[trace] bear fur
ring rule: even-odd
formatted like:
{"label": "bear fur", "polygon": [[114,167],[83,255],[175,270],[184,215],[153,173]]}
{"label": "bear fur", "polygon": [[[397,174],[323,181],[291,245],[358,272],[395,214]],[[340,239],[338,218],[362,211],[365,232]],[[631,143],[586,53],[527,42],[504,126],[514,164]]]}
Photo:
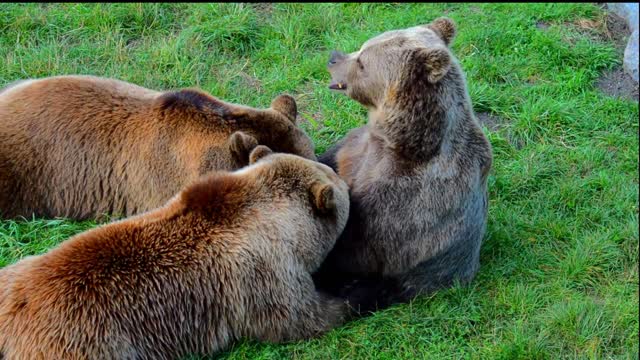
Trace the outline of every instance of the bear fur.
{"label": "bear fur", "polygon": [[88,76],[60,76],[14,83],[0,92],[0,216],[7,218],[23,217],[64,217],[76,219],[96,218],[106,214],[129,216],[159,207],[189,182],[211,170],[234,170],[248,164],[248,153],[260,143],[278,152],[291,153],[315,160],[314,147],[310,139],[296,124],[297,109],[294,98],[285,95],[275,98],[268,110],[227,103],[196,89],[186,89],[169,92],[158,92],[118,80]]}
{"label": "bear fur", "polygon": [[327,296],[315,290],[311,275],[320,265],[346,224],[349,206],[348,187],[328,166],[295,155],[274,153],[259,145],[251,154],[251,165],[235,172],[212,172],[188,186],[161,208],[96,228],[74,236],[43,255],[31,256],[0,270],[0,355],[12,359],[174,359],[196,354],[209,355],[227,347],[234,339],[247,338],[270,342],[294,341],[317,336],[343,323],[349,310],[344,300]]}
{"label": "bear fur", "polygon": [[440,18],[427,25],[386,32],[365,42],[359,51],[347,55],[334,51],[327,66],[332,77],[330,88],[343,93],[367,107],[369,114],[369,124],[352,131],[342,140],[320,157],[320,161],[334,168],[350,187],[351,209],[346,229],[314,278],[319,288],[348,298],[352,305],[364,311],[387,306],[396,302],[405,302],[419,294],[472,280],[479,268],[479,251],[486,227],[488,206],[487,179],[492,164],[492,149],[474,114],[461,67],[449,48],[455,34],[455,25],[450,19]]}

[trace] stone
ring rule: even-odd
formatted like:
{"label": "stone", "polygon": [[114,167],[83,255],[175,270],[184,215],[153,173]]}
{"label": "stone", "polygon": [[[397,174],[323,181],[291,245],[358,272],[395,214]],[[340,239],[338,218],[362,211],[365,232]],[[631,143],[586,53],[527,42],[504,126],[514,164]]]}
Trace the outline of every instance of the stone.
{"label": "stone", "polygon": [[632,34],[630,38],[624,53],[624,57],[623,66],[626,73],[629,74],[637,83],[639,80],[639,31],[637,28]]}
{"label": "stone", "polygon": [[607,3],[608,10],[609,9],[621,17],[626,20],[627,24],[632,32],[638,29],[639,13],[639,3]]}
{"label": "stone", "polygon": [[630,75],[637,83],[639,80],[639,48],[638,44],[639,10],[639,3],[608,3],[607,7],[625,20],[628,26],[631,31],[631,35],[628,41],[624,54],[623,67],[626,73]]}

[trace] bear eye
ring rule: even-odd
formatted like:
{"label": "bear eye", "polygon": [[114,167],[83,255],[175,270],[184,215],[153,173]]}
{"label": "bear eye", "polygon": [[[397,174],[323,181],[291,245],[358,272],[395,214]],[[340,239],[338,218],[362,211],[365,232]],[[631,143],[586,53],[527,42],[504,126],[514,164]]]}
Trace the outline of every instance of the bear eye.
{"label": "bear eye", "polygon": [[364,66],[360,59],[361,58],[357,58],[357,63],[358,65],[360,70],[364,70]]}

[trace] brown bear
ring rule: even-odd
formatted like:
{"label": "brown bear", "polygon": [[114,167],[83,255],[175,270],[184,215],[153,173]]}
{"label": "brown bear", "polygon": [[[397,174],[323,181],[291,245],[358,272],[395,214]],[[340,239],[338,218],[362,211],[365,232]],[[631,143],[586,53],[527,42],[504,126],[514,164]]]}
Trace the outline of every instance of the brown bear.
{"label": "brown bear", "polygon": [[354,307],[360,304],[362,311],[410,300],[418,294],[449,286],[456,282],[465,283],[473,278],[479,268],[479,250],[485,231],[488,207],[487,180],[492,161],[492,149],[474,114],[461,67],[449,48],[455,33],[454,23],[448,18],[440,18],[427,25],[386,32],[364,43],[360,50],[347,55],[334,51],[327,66],[333,80],[330,86],[364,105],[369,110],[369,123],[365,126],[351,131],[346,137],[320,157],[320,161],[333,167],[350,187],[351,209],[346,229],[314,278],[319,288],[348,298]]}
{"label": "brown bear", "polygon": [[118,80],[87,76],[61,76],[14,83],[0,93],[0,216],[7,218],[23,217],[63,217],[85,219],[111,214],[128,216],[158,207],[189,182],[210,170],[235,170],[247,164],[248,154],[257,144],[263,144],[278,152],[291,153],[315,160],[314,147],[309,137],[296,124],[297,107],[293,98],[285,95],[275,98],[269,109],[258,109],[227,103],[196,89],[186,89],[170,92],[157,92]]}
{"label": "brown bear", "polygon": [[247,338],[270,342],[286,342],[317,336],[343,323],[348,312],[346,301],[316,292],[311,275],[320,265],[347,222],[349,205],[348,186],[326,165],[289,154],[275,154],[261,144],[250,155],[252,165],[233,172],[211,172],[186,187],[161,208],[96,228],[72,237],[44,255],[28,257],[0,270],[0,353],[9,359],[173,359],[191,355],[209,355],[226,347],[236,339]]}

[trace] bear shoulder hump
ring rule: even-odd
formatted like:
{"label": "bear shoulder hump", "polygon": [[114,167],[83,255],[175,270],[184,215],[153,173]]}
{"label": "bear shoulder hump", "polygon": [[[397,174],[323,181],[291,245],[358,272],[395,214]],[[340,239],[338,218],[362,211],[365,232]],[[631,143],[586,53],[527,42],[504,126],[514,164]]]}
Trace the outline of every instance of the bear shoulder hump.
{"label": "bear shoulder hump", "polygon": [[220,116],[224,116],[228,112],[228,108],[226,104],[220,100],[198,89],[181,89],[181,90],[165,92],[159,95],[155,101],[155,109],[159,111],[170,112],[188,112],[186,113],[199,112],[214,113]]}

